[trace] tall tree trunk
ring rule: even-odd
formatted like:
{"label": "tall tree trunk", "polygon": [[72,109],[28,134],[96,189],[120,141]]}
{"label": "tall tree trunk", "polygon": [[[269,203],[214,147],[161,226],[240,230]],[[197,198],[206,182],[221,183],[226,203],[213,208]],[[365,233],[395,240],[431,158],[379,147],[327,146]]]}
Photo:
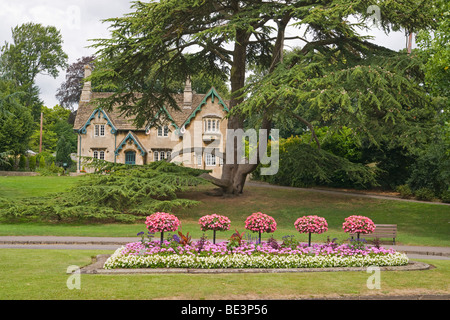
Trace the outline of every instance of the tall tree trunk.
{"label": "tall tree trunk", "polygon": [[[224,162],[221,179],[217,179],[210,176],[204,176],[210,181],[221,188],[225,194],[232,194],[236,195],[242,193],[248,173],[249,174],[257,168],[259,159],[243,164],[238,164],[240,159],[236,158],[238,154],[237,150],[239,142],[235,136],[233,146],[234,150],[226,150],[226,153],[233,152],[234,162],[231,164]],[[242,93],[245,83],[247,44],[251,34],[243,30],[238,30],[236,37],[230,81],[231,81],[231,93],[230,110],[243,102]],[[283,57],[284,37],[286,27],[291,17],[286,13],[278,22],[278,33],[272,55],[272,60],[269,72],[273,71],[278,63],[282,61]],[[233,114],[228,120],[228,129],[243,129],[244,120],[242,116],[238,114]],[[265,113],[262,120],[261,129],[269,130],[271,127],[271,122]],[[264,154],[267,150],[261,150],[261,152],[256,152],[255,156],[258,157],[258,154]],[[265,145],[267,148],[267,143],[262,145],[260,140],[258,148]]]}
{"label": "tall tree trunk", "polygon": [[[245,82],[247,48],[247,44],[250,34],[243,30],[239,30],[236,37],[230,81],[231,83],[231,93],[230,110],[231,110],[243,101],[241,90],[244,88]],[[238,163],[239,159],[237,159],[237,147],[239,142],[236,137],[233,144],[234,148],[233,150],[226,150],[226,152],[233,152],[233,164],[229,164],[224,161],[221,180],[226,184],[226,187],[222,186],[221,187],[226,194],[237,194],[242,193],[247,173],[242,172],[242,169]],[[227,129],[231,129],[235,130],[244,128],[243,127],[244,120],[240,114],[233,114],[228,120],[228,124]]]}

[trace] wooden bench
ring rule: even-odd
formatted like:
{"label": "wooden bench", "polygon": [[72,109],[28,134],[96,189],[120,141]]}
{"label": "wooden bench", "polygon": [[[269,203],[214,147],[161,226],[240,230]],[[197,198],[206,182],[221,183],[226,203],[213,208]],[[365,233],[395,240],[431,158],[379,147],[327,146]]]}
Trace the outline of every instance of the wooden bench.
{"label": "wooden bench", "polygon": [[[365,234],[360,234],[359,237],[362,238],[379,238],[377,239],[384,238],[392,238],[393,240],[393,245],[395,245],[395,241],[397,234],[397,225],[395,224],[375,224],[375,229],[373,233]],[[351,233],[350,235],[352,239],[357,236],[356,233]]]}

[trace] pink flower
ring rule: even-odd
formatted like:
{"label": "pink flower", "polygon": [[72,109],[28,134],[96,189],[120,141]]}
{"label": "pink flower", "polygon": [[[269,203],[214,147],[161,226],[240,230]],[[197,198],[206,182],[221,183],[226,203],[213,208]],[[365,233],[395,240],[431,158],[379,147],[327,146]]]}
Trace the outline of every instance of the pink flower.
{"label": "pink flower", "polygon": [[228,217],[216,214],[211,214],[213,215],[206,215],[200,218],[198,223],[201,225],[201,230],[204,231],[208,230],[223,231],[229,230],[231,221]]}
{"label": "pink flower", "polygon": [[156,212],[147,217],[145,223],[149,232],[159,232],[172,231],[176,231],[180,225],[180,221],[178,219],[175,215],[163,212]]}
{"label": "pink flower", "polygon": [[345,217],[345,221],[343,224],[343,228],[345,232],[354,233],[360,233],[365,234],[372,233],[375,229],[375,225],[372,220],[364,216],[361,216],[353,215],[346,218]]}
{"label": "pink flower", "polygon": [[328,225],[326,219],[322,217],[318,217],[317,215],[312,215],[308,216],[304,216],[299,218],[295,221],[294,225],[297,231],[301,233],[311,233],[320,234],[326,232],[328,229]]}
{"label": "pink flower", "polygon": [[277,227],[277,224],[274,218],[260,212],[256,212],[258,213],[254,213],[248,217],[247,218],[245,222],[245,228],[252,231],[256,232],[267,233],[274,233]]}

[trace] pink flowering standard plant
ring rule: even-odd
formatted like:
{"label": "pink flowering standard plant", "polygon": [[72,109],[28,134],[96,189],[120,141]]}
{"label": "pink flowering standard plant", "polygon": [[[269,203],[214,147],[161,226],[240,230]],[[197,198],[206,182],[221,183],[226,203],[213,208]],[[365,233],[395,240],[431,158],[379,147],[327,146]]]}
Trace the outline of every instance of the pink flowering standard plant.
{"label": "pink flowering standard plant", "polygon": [[145,222],[146,226],[150,233],[159,232],[161,233],[161,243],[163,243],[163,233],[166,231],[176,231],[180,225],[179,219],[174,215],[169,213],[161,212],[156,212],[147,217]]}
{"label": "pink flowering standard plant", "polygon": [[198,223],[200,224],[201,228],[202,231],[213,230],[213,242],[215,245],[216,231],[225,231],[230,229],[230,226],[231,222],[229,218],[225,216],[216,214],[212,214],[210,215],[206,215],[200,218]]}
{"label": "pink flowering standard plant", "polygon": [[345,221],[343,224],[343,228],[345,232],[352,233],[356,233],[357,235],[357,239],[359,239],[359,235],[362,234],[367,234],[372,233],[375,229],[375,225],[371,219],[367,217],[363,216],[353,215],[346,218],[345,217]]}
{"label": "pink flowering standard plant", "polygon": [[272,233],[276,231],[277,225],[277,224],[274,218],[266,214],[260,213],[262,212],[256,212],[251,215],[246,219],[245,224],[245,228],[251,231],[255,232],[259,232],[259,243],[261,243],[261,233]]}
{"label": "pink flowering standard plant", "polygon": [[309,240],[308,245],[311,246],[311,235],[312,233],[319,234],[326,232],[328,229],[328,225],[326,219],[322,217],[320,217],[316,215],[310,215],[308,216],[304,216],[299,218],[295,221],[294,225],[297,231],[301,233],[309,233]]}

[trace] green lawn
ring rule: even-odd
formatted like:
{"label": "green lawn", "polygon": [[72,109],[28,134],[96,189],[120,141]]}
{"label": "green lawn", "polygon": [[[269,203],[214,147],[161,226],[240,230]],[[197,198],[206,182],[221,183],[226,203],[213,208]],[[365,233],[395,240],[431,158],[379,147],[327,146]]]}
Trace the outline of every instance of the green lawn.
{"label": "green lawn", "polygon": [[[203,235],[197,222],[202,215],[214,213],[227,215],[232,220],[231,231],[217,234],[218,238],[227,239],[235,229],[245,233],[244,223],[247,216],[254,212],[260,211],[274,217],[278,225],[277,231],[273,234],[275,238],[280,240],[283,235],[295,235],[303,241],[307,241],[307,235],[298,233],[292,225],[299,216],[315,214],[327,218],[329,231],[321,235],[313,235],[312,241],[325,241],[327,237],[345,240],[348,236],[341,227],[345,217],[354,214],[368,216],[377,224],[398,224],[398,244],[444,246],[450,246],[450,207],[443,205],[363,198],[298,190],[272,189],[261,187],[246,187],[242,196],[225,198],[206,195],[205,191],[212,190],[212,186],[202,186],[180,196],[201,201],[200,205],[173,211],[181,219],[183,233],[189,232],[195,239]],[[0,235],[18,235],[103,236],[134,236],[141,231],[145,231],[145,224],[85,224],[1,223],[0,228]],[[67,189],[74,184],[79,177],[0,177],[0,197],[15,197],[38,196]],[[206,233],[212,238],[212,232]]]}
{"label": "green lawn", "polygon": [[331,272],[307,273],[251,274],[192,275],[188,274],[134,275],[81,275],[80,289],[69,290],[66,285],[69,275],[65,272],[70,265],[82,266],[90,263],[91,257],[101,253],[111,253],[108,251],[13,249],[0,249],[0,300],[40,299],[44,300],[53,299],[63,300],[68,299],[187,299],[191,300],[208,299],[291,299],[321,297],[326,296],[331,297],[365,295],[449,294],[450,262],[437,260],[421,260],[436,266],[433,270],[399,272],[395,271],[382,272],[380,278],[382,288],[370,290],[366,285],[369,274],[365,272]]}
{"label": "green lawn", "polygon": [[[288,299],[366,295],[449,294],[450,262],[446,260],[422,260],[435,265],[434,269],[423,271],[381,272],[381,290],[369,290],[366,285],[369,274],[365,272],[329,272],[311,273],[191,275],[184,274],[156,275],[81,275],[81,289],[69,290],[66,285],[68,277],[66,270],[69,265],[83,266],[89,264],[92,256],[113,251],[80,250],[0,249],[0,299],[174,299]],[[202,187],[185,193],[184,196],[202,201],[202,205],[174,211],[182,223],[182,231],[191,233],[195,239],[202,234],[196,221],[203,215],[216,212],[229,216],[232,221],[232,227],[243,233],[245,218],[253,212],[260,211],[273,216],[279,225],[274,237],[280,240],[283,235],[295,234],[306,242],[308,236],[296,234],[293,224],[298,216],[315,214],[327,218],[330,230],[323,235],[313,237],[313,241],[324,241],[327,235],[344,239],[348,236],[340,229],[344,218],[352,214],[368,215],[377,223],[396,223],[399,227],[399,242],[404,244],[449,246],[449,206],[370,199],[292,190],[269,189],[260,187],[246,188],[244,195],[234,198],[218,198],[204,194],[212,187]],[[2,223],[0,227],[0,235],[135,236],[137,232],[145,230],[145,224],[88,224]],[[66,177],[0,177],[0,197],[14,197],[42,196],[52,192],[67,190],[80,178]],[[233,230],[226,233],[219,233],[223,239],[230,235]]]}
{"label": "green lawn", "polygon": [[44,196],[50,193],[64,191],[74,185],[79,177],[61,176],[62,177],[54,176],[0,176],[0,197],[8,198],[15,199],[13,198],[35,197]]}

